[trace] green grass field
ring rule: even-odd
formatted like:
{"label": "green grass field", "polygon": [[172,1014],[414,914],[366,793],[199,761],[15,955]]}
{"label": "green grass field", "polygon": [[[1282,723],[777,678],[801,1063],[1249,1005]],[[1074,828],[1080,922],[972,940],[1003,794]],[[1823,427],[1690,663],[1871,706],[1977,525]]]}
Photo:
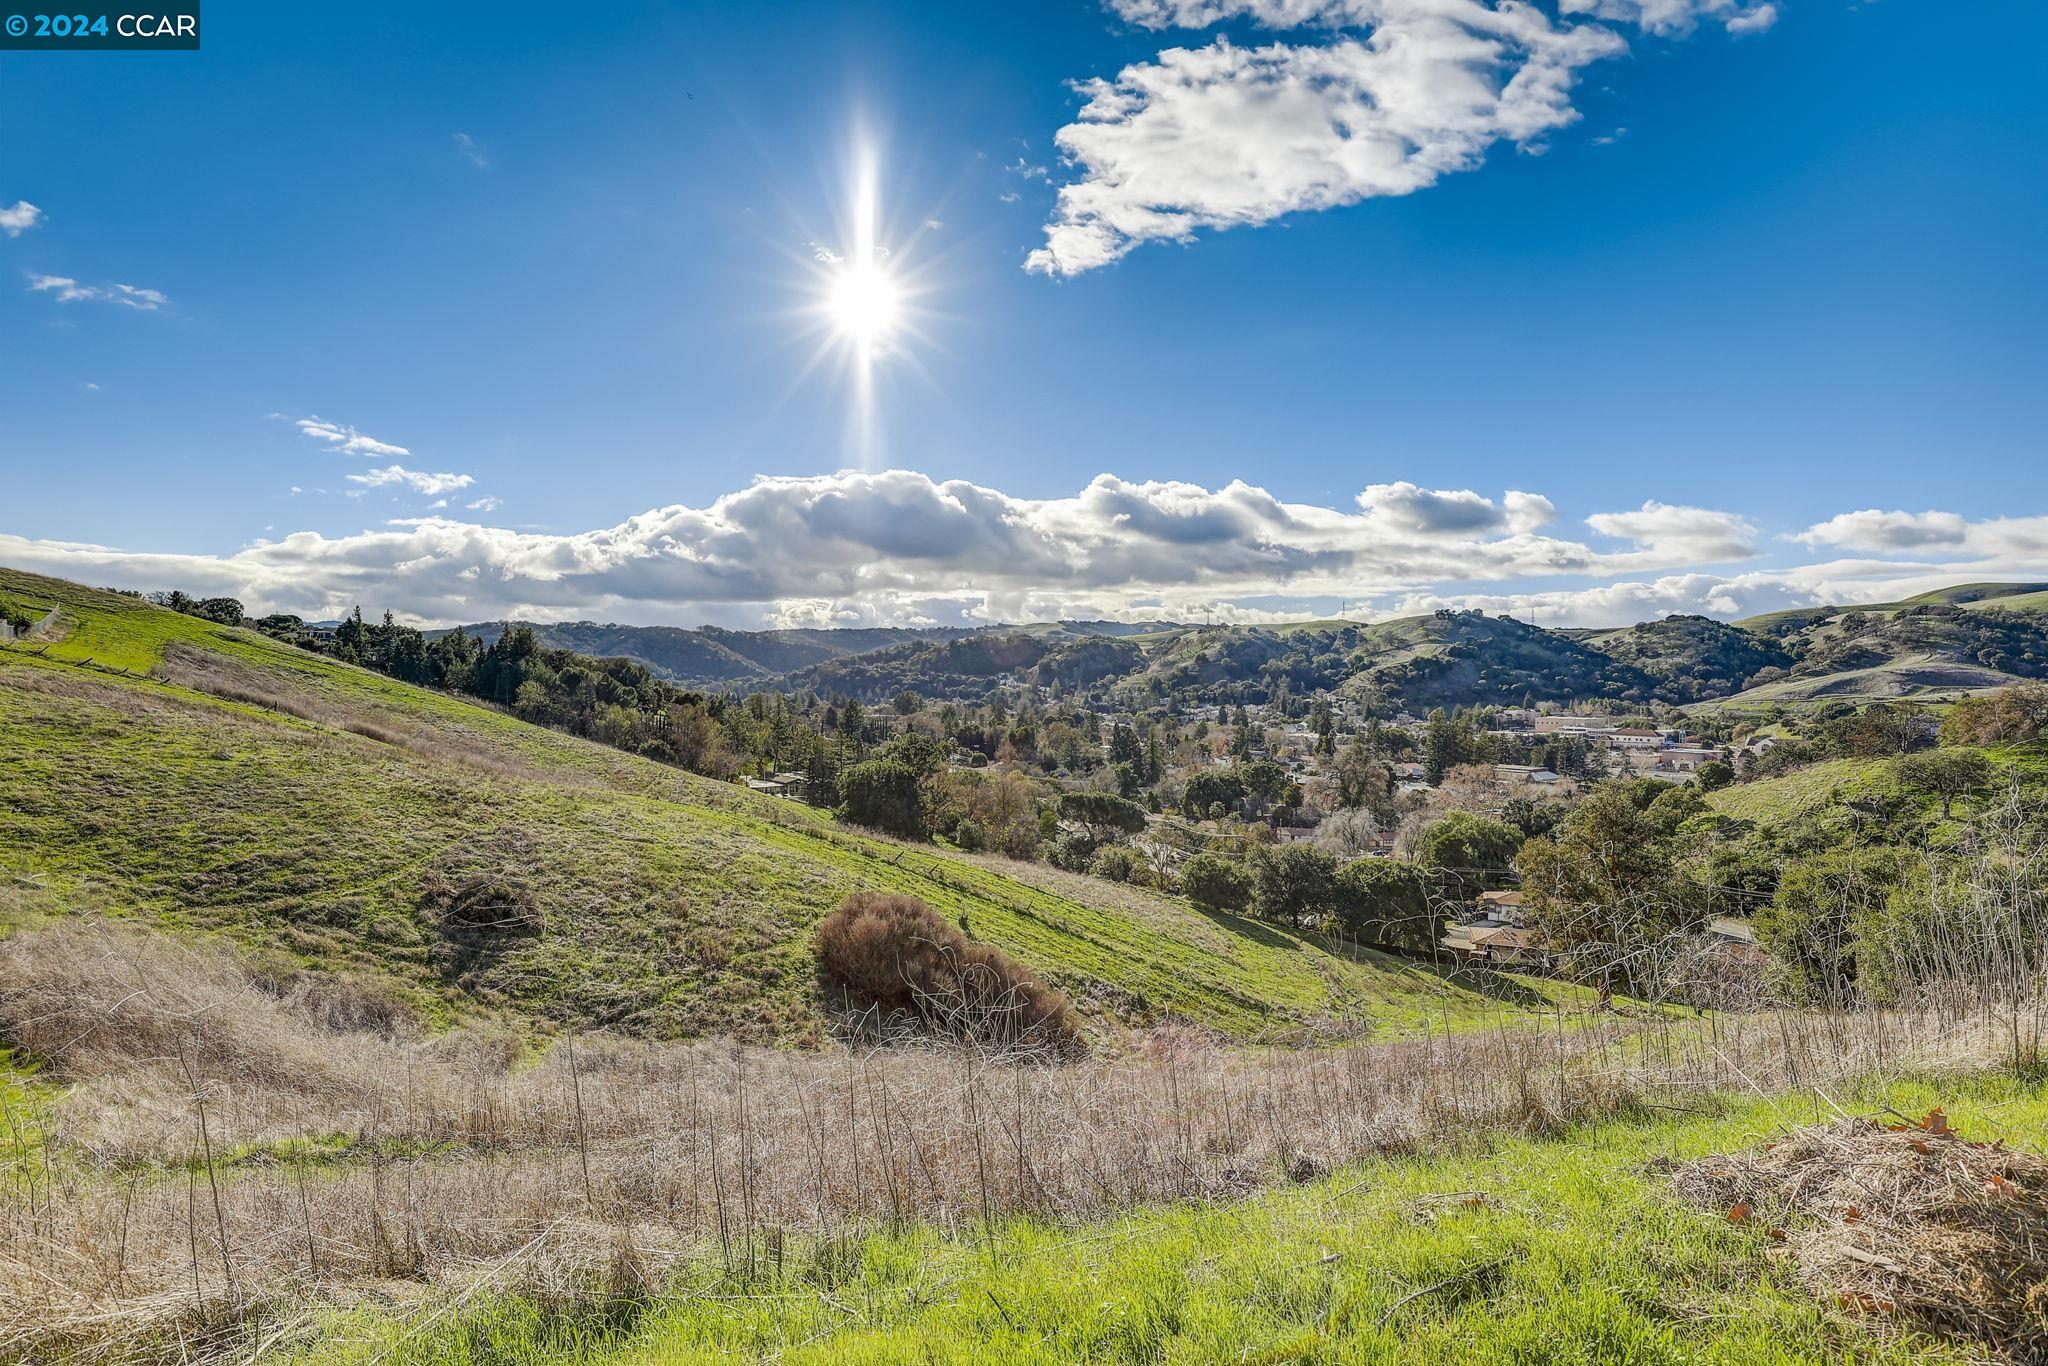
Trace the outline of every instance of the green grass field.
{"label": "green grass field", "polygon": [[[1818,762],[1780,776],[1734,785],[1706,795],[1707,802],[1717,813],[1769,826],[1783,826],[1801,821],[1833,803],[1877,798],[1915,803],[1927,812],[1940,805],[1933,795],[1908,793],[1897,780],[1898,761],[1886,758],[1846,758]],[[2031,788],[2048,781],[2048,746],[2038,744],[1982,750],[1998,772],[2012,774]],[[1956,814],[1968,814],[1987,794],[1957,799]]]}
{"label": "green grass field", "polygon": [[[1038,871],[865,837],[814,812],[525,724],[498,712],[126,598],[0,571],[0,593],[62,605],[65,636],[45,653],[0,652],[0,913],[91,909],[229,937],[309,966],[386,974],[431,1016],[482,1008],[540,1021],[675,1036],[729,1033],[756,1040],[816,1041],[824,1027],[810,951],[810,928],[850,890],[909,891],[1045,973],[1105,1026],[1178,1016],[1248,1041],[1330,1030],[1440,1028],[1499,1015],[1503,998],[1542,1003],[1524,984],[1502,979],[1456,984],[1428,970],[1091,879],[1048,879]],[[481,882],[527,898],[545,926],[541,933],[481,949],[449,942],[428,903],[435,886]]]}
{"label": "green grass field", "polygon": [[1720,814],[1773,826],[1796,821],[1841,798],[1852,799],[1868,796],[1895,795],[1898,791],[1894,762],[1887,759],[1850,759],[1826,760],[1774,778],[1739,784],[1708,794],[1707,803]]}
{"label": "green grass field", "polygon": [[[338,1315],[298,1359],[307,1366],[366,1364],[650,1366],[675,1362],[888,1363],[1044,1362],[1823,1363],[1967,1362],[1984,1358],[1887,1321],[1866,1319],[1804,1290],[1764,1229],[1681,1204],[1658,1173],[1661,1163],[1751,1147],[1784,1129],[1832,1118],[1817,1098],[1747,1098],[1697,1113],[1625,1118],[1428,1157],[1382,1159],[1232,1205],[1157,1209],[1079,1228],[1012,1222],[987,1237],[922,1230],[795,1246],[751,1273],[707,1263],[644,1301],[567,1311],[487,1292],[459,1306],[431,1299],[404,1316],[375,1311]],[[1920,1114],[1940,1104],[1963,1134],[2038,1149],[2048,1128],[2048,1089],[1988,1077],[1945,1084],[1909,1083],[1834,1098],[1851,1109]]]}
{"label": "green grass field", "polygon": [[33,1070],[20,1062],[9,1050],[0,1047],[0,1171],[26,1160],[34,1160],[41,1150],[49,1088],[37,1080]]}

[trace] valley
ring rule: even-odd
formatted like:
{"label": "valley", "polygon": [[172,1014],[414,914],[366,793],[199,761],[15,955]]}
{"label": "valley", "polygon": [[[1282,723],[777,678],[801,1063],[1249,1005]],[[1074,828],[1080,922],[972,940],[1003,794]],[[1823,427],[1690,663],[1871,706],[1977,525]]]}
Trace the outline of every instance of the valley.
{"label": "valley", "polygon": [[[2041,867],[2048,713],[2024,680],[1939,694],[1783,698],[1755,678],[1994,638],[2030,669],[2024,616],[1946,603],[1733,627],[1686,618],[1582,638],[1474,616],[1283,630],[1045,630],[847,645],[794,677],[872,680],[874,691],[698,691],[514,634],[415,657],[402,627],[344,623],[328,636],[177,596],[176,606],[0,570],[0,605],[35,624],[0,650],[0,1152],[20,1230],[0,1253],[0,1357],[88,1362],[272,1355],[305,1362],[967,1359],[998,1343],[1018,1355],[1147,1360],[1246,1340],[1290,1361],[1334,1352],[1511,1361],[1551,1335],[1719,1359],[1959,1360],[2027,1328],[1875,1318],[1809,1294],[1756,1234],[1674,1192],[1654,1171],[1849,1113],[1928,1111],[2026,1150],[2044,1032],[2037,957],[2044,908],[2030,889],[1988,938],[1951,926],[2006,871]],[[912,986],[900,1005],[865,1004],[815,947],[821,923],[862,896],[894,898],[919,937],[877,945]],[[980,971],[1011,974],[1072,1018],[1062,1054],[976,1023]],[[1703,1302],[1750,1329],[1673,1332]],[[509,706],[474,695],[499,667],[516,667]],[[1080,1276],[1102,1285],[1085,1304],[1034,1287]],[[392,677],[448,659],[447,688]],[[693,772],[660,735],[701,737]],[[1832,897],[1866,907],[1831,929]],[[1916,883],[1906,851],[1946,871]]]}

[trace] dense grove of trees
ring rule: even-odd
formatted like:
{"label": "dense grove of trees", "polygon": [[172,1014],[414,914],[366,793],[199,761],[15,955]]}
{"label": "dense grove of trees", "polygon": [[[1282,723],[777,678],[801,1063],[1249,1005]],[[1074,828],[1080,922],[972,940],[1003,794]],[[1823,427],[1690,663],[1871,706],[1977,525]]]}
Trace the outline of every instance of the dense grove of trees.
{"label": "dense grove of trees", "polygon": [[338,659],[377,670],[405,682],[471,696],[507,708],[521,718],[696,771],[728,777],[738,766],[731,758],[725,701],[678,688],[653,676],[645,666],[626,659],[600,659],[540,646],[529,629],[515,625],[487,646],[461,631],[429,637],[386,616],[381,622],[366,622],[359,609],[326,636],[309,632],[297,618],[265,618],[253,624],[262,631]]}
{"label": "dense grove of trees", "polygon": [[1941,733],[1944,743],[1955,745],[2012,745],[2034,742],[2048,736],[2048,684],[2023,684],[2009,687],[1988,696],[1969,698],[1956,703],[1943,723]]}

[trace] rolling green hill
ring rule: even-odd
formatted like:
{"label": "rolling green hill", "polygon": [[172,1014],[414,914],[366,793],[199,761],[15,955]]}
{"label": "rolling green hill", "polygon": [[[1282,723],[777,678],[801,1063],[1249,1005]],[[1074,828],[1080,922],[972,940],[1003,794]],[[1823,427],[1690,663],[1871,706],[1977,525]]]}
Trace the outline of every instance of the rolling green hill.
{"label": "rolling green hill", "polygon": [[1974,606],[2013,610],[2027,610],[2022,604],[2023,600],[2048,596],[2048,584],[1979,582],[1952,586],[1923,593],[1903,600],[1898,606]]}
{"label": "rolling green hill", "polygon": [[1944,606],[2026,612],[2048,611],[2048,584],[1981,582],[1948,586],[1895,602],[1850,606],[1822,606],[1792,609],[1752,617],[1733,623],[1740,628],[1776,634],[1826,622],[1850,612],[1892,614],[1909,608]]}
{"label": "rolling green hill", "polygon": [[494,1012],[668,1037],[720,1033],[801,1043],[826,1030],[810,952],[810,928],[851,889],[911,892],[1033,966],[1076,998],[1099,1027],[1174,1014],[1244,1039],[1366,1024],[1395,1028],[1499,1011],[1489,997],[1397,960],[1337,952],[1313,939],[1195,910],[1183,902],[1084,878],[1012,877],[1002,864],[861,836],[810,810],[522,723],[502,713],[122,596],[0,570],[0,599],[59,606],[58,639],[0,649],[0,918],[90,910],[224,935],[298,965],[379,973],[434,1013]]}
{"label": "rolling green hill", "polygon": [[1397,704],[1414,711],[1443,706],[1599,697],[1641,700],[1653,684],[1642,671],[1562,632],[1549,631],[1507,616],[1491,617],[1475,612],[1444,612],[1365,627],[1343,691],[1362,700]]}
{"label": "rolling green hill", "polygon": [[[748,631],[709,626],[692,629],[578,622],[485,622],[458,627],[488,646],[513,624],[527,625],[542,646],[604,658],[629,658],[647,666],[657,677],[700,688],[808,685],[794,676],[811,671],[826,686],[842,682],[841,674],[830,667],[835,661],[863,661],[845,672],[840,691],[886,696],[886,684],[874,682],[895,668],[906,676],[924,678],[945,655],[924,655],[920,650],[975,636],[1022,636],[1054,644],[1177,633],[1184,628],[1165,622],[1121,622],[1085,620],[988,627],[872,627],[788,628]],[[970,682],[983,676],[969,672],[962,677]]]}
{"label": "rolling green hill", "polygon": [[1779,777],[1734,785],[1707,795],[1708,804],[1719,814],[1767,825],[1783,826],[1807,817],[1839,800],[1856,800],[1874,797],[1896,797],[1899,793],[1895,761],[1881,758],[1846,758],[1815,763]]}
{"label": "rolling green hill", "polygon": [[1647,675],[1562,632],[1544,630],[1508,617],[1489,617],[1477,612],[1443,612],[1367,625],[1334,621],[1251,627],[1212,627],[1144,641],[1148,649],[1141,668],[1116,683],[1119,690],[1140,695],[1218,700],[1246,686],[1268,690],[1283,679],[1298,696],[1326,688],[1388,710],[1543,700],[1596,696],[1646,699],[1655,685]]}
{"label": "rolling green hill", "polygon": [[[956,628],[904,629],[890,628],[788,629],[760,631],[738,631],[708,626],[694,630],[659,626],[628,626],[585,622],[527,623],[541,645],[599,657],[620,657],[638,660],[661,677],[689,685],[714,686],[756,683],[824,662],[904,644],[956,638],[971,632]],[[494,622],[460,627],[487,645],[496,640],[512,622]]]}
{"label": "rolling green hill", "polygon": [[1790,666],[1793,657],[1769,638],[1703,616],[1675,615],[1652,622],[1593,635],[1587,643],[1618,662],[1634,668],[1653,678],[1659,700],[1686,703],[1739,691],[1750,678],[1765,668]]}
{"label": "rolling green hill", "polygon": [[[1296,695],[1335,690],[1386,710],[1540,701],[1608,700],[1637,704],[1777,703],[1981,691],[2048,671],[2048,584],[1972,582],[1881,605],[1792,609],[1732,623],[1683,614],[1616,629],[1543,629],[1509,617],[1454,610],[1369,624],[1338,620],[1202,627],[1164,622],[1064,621],[976,628],[727,630],[556,623],[533,626],[542,645],[641,661],[661,677],[704,688],[803,690],[880,701],[907,690],[928,698],[979,699],[1008,679],[1114,693],[1135,704],[1258,700],[1283,680]],[[489,643],[505,623],[464,628]]]}
{"label": "rolling green hill", "polygon": [[2048,672],[2048,617],[2027,612],[2035,586],[1979,584],[1868,609],[1807,608],[1732,624],[1698,616],[1674,616],[1615,630],[1552,630],[1474,611],[1448,611],[1370,624],[1315,620],[1266,626],[1163,627],[1113,638],[1083,635],[1066,625],[997,631],[941,642],[911,642],[819,663],[768,684],[879,699],[907,689],[926,697],[978,697],[1006,678],[1112,692],[1131,705],[1256,700],[1283,683],[1297,696],[1333,690],[1384,711],[1596,699],[1635,704],[1761,703],[1983,691]]}
{"label": "rolling green hill", "polygon": [[1848,609],[1826,608],[1775,614],[1743,624],[1755,635],[1773,641],[1787,658],[1784,666],[1765,669],[1747,690],[1720,699],[1731,707],[1835,699],[1869,699],[1981,692],[2048,675],[2048,618],[2025,605],[2042,596],[2033,585],[1975,585],[1942,590],[1903,602]]}

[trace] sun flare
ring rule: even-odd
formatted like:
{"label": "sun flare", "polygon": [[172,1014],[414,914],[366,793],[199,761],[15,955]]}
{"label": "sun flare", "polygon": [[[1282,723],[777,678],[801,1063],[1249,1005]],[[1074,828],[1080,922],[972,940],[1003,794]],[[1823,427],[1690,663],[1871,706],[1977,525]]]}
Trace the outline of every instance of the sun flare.
{"label": "sun flare", "polygon": [[844,338],[866,347],[883,340],[899,320],[901,292],[887,271],[874,261],[848,261],[838,268],[831,283],[828,304],[834,328]]}
{"label": "sun flare", "polygon": [[804,332],[818,344],[810,368],[824,366],[846,385],[847,445],[851,463],[868,469],[875,460],[880,438],[881,375],[892,370],[922,373],[912,349],[930,343],[922,327],[932,289],[929,263],[919,264],[923,237],[941,224],[925,218],[921,230],[893,231],[884,221],[880,203],[877,150],[871,141],[857,140],[846,163],[847,193],[832,235],[810,239],[806,273],[809,294],[801,308]]}

